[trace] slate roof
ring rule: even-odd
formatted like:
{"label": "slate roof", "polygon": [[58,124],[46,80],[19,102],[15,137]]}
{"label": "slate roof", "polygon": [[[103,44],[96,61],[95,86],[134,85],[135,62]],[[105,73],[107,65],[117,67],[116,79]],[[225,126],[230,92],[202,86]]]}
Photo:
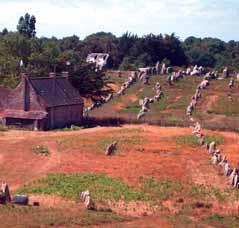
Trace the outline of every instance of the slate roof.
{"label": "slate roof", "polygon": [[11,91],[11,89],[1,86],[0,87],[0,108],[2,108],[3,102],[7,97]]}
{"label": "slate roof", "polygon": [[2,116],[5,117],[16,118],[33,119],[31,120],[40,119],[38,120],[45,118],[47,116],[47,112],[41,111],[28,111],[26,112],[22,110],[13,110],[6,109],[2,112]]}
{"label": "slate roof", "polygon": [[46,103],[48,107],[61,106],[78,104],[82,104],[84,102],[83,101],[78,92],[71,84],[66,77],[57,77],[55,78],[31,78],[29,79],[32,86],[36,92]]}

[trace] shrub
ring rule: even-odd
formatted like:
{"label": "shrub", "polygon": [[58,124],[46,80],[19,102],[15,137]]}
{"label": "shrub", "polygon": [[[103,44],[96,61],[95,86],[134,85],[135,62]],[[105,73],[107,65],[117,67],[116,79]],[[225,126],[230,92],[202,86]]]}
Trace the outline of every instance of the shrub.
{"label": "shrub", "polygon": [[32,148],[33,152],[37,154],[41,154],[47,156],[50,154],[48,147],[43,145],[39,145],[37,146]]}

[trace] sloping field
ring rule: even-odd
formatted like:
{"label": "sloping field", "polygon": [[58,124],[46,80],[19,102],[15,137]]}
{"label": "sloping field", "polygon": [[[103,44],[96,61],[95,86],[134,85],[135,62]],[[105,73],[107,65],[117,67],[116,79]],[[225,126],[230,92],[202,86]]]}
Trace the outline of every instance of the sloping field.
{"label": "sloping field", "polygon": [[[197,86],[202,79],[202,78],[196,76],[183,78],[172,86],[169,86],[166,81],[167,76],[163,75],[159,76],[152,76],[149,85],[144,85],[140,82],[138,82],[128,89],[123,97],[115,97],[110,103],[106,104],[90,113],[90,117],[105,118],[123,118],[129,122],[137,122],[137,115],[140,109],[139,100],[145,97],[153,97],[155,93],[154,87],[157,81],[161,84],[165,96],[157,103],[150,105],[151,109],[142,120],[142,122],[169,126],[188,126],[188,120],[185,115],[186,109]],[[210,87],[203,92],[203,96],[198,105],[194,115],[203,125],[205,127],[213,129],[229,130],[238,131],[239,127],[239,85],[236,81],[234,88],[230,89],[228,87],[229,79],[222,80],[216,80],[210,81]],[[112,79],[119,88],[119,83],[122,83],[122,79]]]}
{"label": "sloping field", "polygon": [[[209,225],[218,226],[225,224],[225,227],[238,227],[239,223],[238,217],[239,201],[238,191],[229,186],[227,178],[222,175],[221,171],[211,165],[210,157],[207,151],[196,144],[191,136],[192,130],[187,128],[168,128],[144,125],[127,125],[119,127],[100,127],[89,129],[65,132],[61,131],[43,132],[13,131],[1,132],[0,145],[0,162],[1,166],[0,173],[1,179],[8,182],[11,192],[29,193],[31,201],[40,201],[40,207],[26,207],[0,206],[0,217],[2,221],[2,227],[43,227],[47,226],[64,227],[68,226],[133,227],[205,227]],[[204,133],[219,143],[220,147],[232,163],[237,164],[239,156],[236,152],[239,136],[235,133],[231,133],[205,130]],[[87,212],[78,201],[79,192],[85,190],[90,189],[93,198],[97,204],[110,209],[114,212],[105,211]],[[113,156],[108,157],[104,155],[105,148],[113,141],[118,141],[117,150]],[[49,150],[47,154],[36,153],[34,149],[42,145]]]}

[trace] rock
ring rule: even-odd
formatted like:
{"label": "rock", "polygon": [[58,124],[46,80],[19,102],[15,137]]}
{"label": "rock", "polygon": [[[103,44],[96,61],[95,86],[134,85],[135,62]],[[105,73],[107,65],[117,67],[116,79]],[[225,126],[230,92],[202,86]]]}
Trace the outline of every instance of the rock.
{"label": "rock", "polygon": [[23,205],[28,205],[29,199],[27,195],[15,195],[13,198],[13,202],[14,204]]}
{"label": "rock", "polygon": [[117,142],[114,142],[111,144],[106,148],[105,155],[108,156],[112,155],[113,153],[116,149]]}
{"label": "rock", "polygon": [[91,199],[89,190],[85,190],[87,191],[81,193],[80,197],[84,204],[86,208],[86,209],[90,210],[94,210],[96,209],[95,204],[92,199]]}

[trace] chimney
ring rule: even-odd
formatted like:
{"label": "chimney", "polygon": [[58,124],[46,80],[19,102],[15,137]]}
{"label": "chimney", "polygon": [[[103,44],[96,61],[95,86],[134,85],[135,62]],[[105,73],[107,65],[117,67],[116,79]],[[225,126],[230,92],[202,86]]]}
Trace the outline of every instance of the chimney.
{"label": "chimney", "polygon": [[29,81],[28,77],[24,74],[22,74],[23,88],[23,107],[24,111],[29,111],[30,107],[30,90]]}

